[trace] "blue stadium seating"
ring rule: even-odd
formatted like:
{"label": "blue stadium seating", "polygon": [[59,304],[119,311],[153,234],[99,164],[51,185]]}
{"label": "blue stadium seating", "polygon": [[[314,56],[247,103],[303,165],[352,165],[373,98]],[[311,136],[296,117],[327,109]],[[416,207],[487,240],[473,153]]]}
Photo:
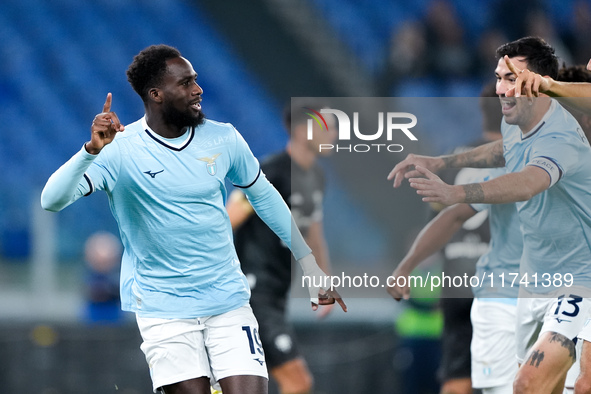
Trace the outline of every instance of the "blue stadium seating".
{"label": "blue stadium seating", "polygon": [[[314,5],[339,37],[360,60],[370,74],[374,75],[380,72],[380,59],[387,53],[390,38],[403,20],[423,20],[432,0],[414,0],[410,1],[394,0],[312,0]],[[476,44],[481,33],[493,23],[491,10],[499,0],[470,1],[466,0],[450,0],[456,11],[463,26],[470,46]],[[543,0],[539,3],[547,8],[559,29],[572,24],[572,6],[573,0]]]}
{"label": "blue stadium seating", "polygon": [[[177,47],[193,64],[200,77],[199,82],[204,88],[204,110],[210,118],[233,123],[249,142],[254,153],[260,156],[283,147],[287,139],[282,127],[277,105],[260,86],[194,3],[163,0],[101,0],[86,2],[71,0],[55,0],[48,2],[33,0],[5,0],[0,15],[0,29],[3,39],[0,51],[3,61],[0,65],[0,114],[5,128],[0,148],[0,205],[3,213],[0,220],[0,252],[10,250],[14,233],[23,234],[22,229],[29,229],[29,209],[50,174],[81,147],[87,137],[92,119],[102,108],[107,92],[113,92],[113,107],[124,123],[134,121],[144,113],[141,102],[126,81],[125,71],[133,56],[141,49],[152,44],[166,43]],[[78,203],[59,214],[61,258],[79,258],[82,243],[89,234],[99,229],[116,230],[104,196],[91,196],[88,201]]]}
{"label": "blue stadium seating", "polygon": [[[141,102],[126,81],[125,71],[133,55],[146,46],[159,43],[174,45],[193,63],[204,91],[204,110],[210,118],[233,123],[249,142],[254,153],[261,157],[284,146],[287,138],[282,129],[279,104],[272,100],[200,9],[198,3],[181,0],[97,0],[93,1],[59,0],[3,0],[0,15],[0,35],[3,39],[0,48],[0,116],[5,130],[0,145],[0,235],[0,255],[9,248],[13,231],[21,236],[29,226],[31,201],[36,199],[47,177],[77,150],[87,137],[91,118],[101,109],[107,92],[113,92],[113,107],[124,123],[137,119],[144,112]],[[346,43],[370,75],[377,78],[383,70],[391,36],[403,20],[423,18],[431,0],[311,0],[314,6],[339,39]],[[74,205],[59,215],[61,256],[68,259],[78,256],[84,238],[97,229],[116,230],[103,194]],[[425,79],[403,81],[392,92],[392,96],[411,97],[477,96],[479,91],[479,81]],[[490,8],[496,0],[478,1],[450,0],[454,4],[471,42],[475,42],[481,33],[490,23]],[[543,0],[560,28],[569,24],[573,0]],[[441,146],[454,147],[466,134],[449,132],[448,138]],[[449,129],[461,130],[462,125],[458,124]],[[446,113],[440,108],[432,111]]]}

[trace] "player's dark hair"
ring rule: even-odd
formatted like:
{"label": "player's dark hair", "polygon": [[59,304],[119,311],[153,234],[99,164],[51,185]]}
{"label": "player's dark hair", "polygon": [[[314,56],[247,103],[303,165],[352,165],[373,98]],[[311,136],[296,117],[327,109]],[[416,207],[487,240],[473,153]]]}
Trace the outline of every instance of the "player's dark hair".
{"label": "player's dark hair", "polygon": [[286,105],[285,106],[283,112],[283,123],[286,130],[291,136],[291,130],[302,123],[306,123],[308,119],[311,119],[310,115],[306,114],[311,112],[310,109],[319,112],[321,109],[329,107],[327,103],[320,100],[309,99],[305,100],[294,100]]}
{"label": "player's dark hair", "polygon": [[127,78],[132,87],[140,96],[144,102],[147,98],[149,90],[160,85],[166,72],[167,66],[166,61],[170,59],[181,57],[181,53],[175,48],[164,44],[149,46],[136,55],[127,70]]}
{"label": "player's dark hair", "polygon": [[556,79],[558,74],[558,59],[553,48],[541,38],[529,36],[505,44],[499,47],[496,52],[497,60],[506,55],[511,58],[516,57],[524,58],[529,69],[543,76],[549,76]]}
{"label": "player's dark hair", "polygon": [[482,116],[482,126],[484,131],[496,131],[500,132],[503,115],[496,91],[496,82],[493,81],[483,87],[480,94],[479,104]]}
{"label": "player's dark hair", "polygon": [[585,66],[581,65],[566,67],[564,64],[563,67],[559,70],[557,78],[558,81],[567,82],[591,82],[591,71],[587,70]]}

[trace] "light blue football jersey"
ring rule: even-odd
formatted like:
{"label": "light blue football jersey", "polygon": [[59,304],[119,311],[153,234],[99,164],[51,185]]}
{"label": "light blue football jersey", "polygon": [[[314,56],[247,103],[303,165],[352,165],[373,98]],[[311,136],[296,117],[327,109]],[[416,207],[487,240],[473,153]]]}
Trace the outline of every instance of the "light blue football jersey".
{"label": "light blue football jersey", "polygon": [[[550,188],[526,201],[516,203],[520,219],[524,242],[524,248],[521,265],[521,274],[528,274],[529,282],[527,288],[530,292],[541,293],[560,287],[558,282],[549,287],[541,286],[542,274],[558,275],[563,279],[572,275],[575,285],[591,288],[591,148],[580,126],[571,114],[553,99],[551,106],[541,121],[528,133],[524,135],[517,125],[510,125],[503,121],[502,128],[505,161],[508,172],[518,172],[526,166],[531,165],[544,169],[550,176]],[[532,281],[532,274],[537,274],[537,284]]]}
{"label": "light blue football jersey", "polygon": [[110,144],[104,148],[85,173],[89,188],[107,191],[112,212],[118,224],[125,249],[122,261],[121,276],[122,309],[137,312],[142,316],[165,318],[188,318],[221,314],[247,304],[250,294],[249,286],[242,272],[233,244],[231,227],[225,207],[226,198],[225,177],[237,186],[247,186],[255,181],[260,174],[260,166],[242,137],[232,125],[206,120],[203,125],[188,129],[184,135],[173,140],[164,139],[151,130],[143,118],[129,126]]}
{"label": "light blue football jersey", "polygon": [[[514,203],[509,204],[471,204],[473,208],[479,212],[488,211],[490,231],[490,247],[487,253],[481,256],[476,265],[476,275],[481,281],[480,286],[472,288],[475,296],[485,301],[494,299],[495,302],[503,302],[515,305],[519,290],[519,280],[520,264],[523,248],[523,241],[517,209]],[[504,168],[479,169],[476,176],[470,181],[474,183],[484,182],[506,174],[508,170]]]}

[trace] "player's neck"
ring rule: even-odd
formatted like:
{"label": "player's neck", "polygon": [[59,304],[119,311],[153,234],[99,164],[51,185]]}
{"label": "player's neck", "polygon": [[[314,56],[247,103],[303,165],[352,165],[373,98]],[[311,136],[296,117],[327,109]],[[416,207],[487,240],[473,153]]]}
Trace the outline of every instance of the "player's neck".
{"label": "player's neck", "polygon": [[534,113],[530,120],[522,125],[519,126],[523,134],[525,135],[532,131],[541,121],[549,110],[550,110],[551,102],[550,100],[546,100],[542,101],[535,101],[533,105],[537,106],[533,109]]}
{"label": "player's neck", "polygon": [[186,131],[186,127],[179,128],[177,125],[173,125],[169,123],[165,122],[162,116],[158,116],[151,112],[147,111],[145,116],[146,122],[152,131],[153,131],[161,137],[170,139],[177,138],[183,135]]}

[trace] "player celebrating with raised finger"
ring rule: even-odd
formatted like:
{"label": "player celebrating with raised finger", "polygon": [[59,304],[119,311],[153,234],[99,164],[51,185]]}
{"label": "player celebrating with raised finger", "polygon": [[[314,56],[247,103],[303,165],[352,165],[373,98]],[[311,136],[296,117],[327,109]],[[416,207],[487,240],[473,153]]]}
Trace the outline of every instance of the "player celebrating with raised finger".
{"label": "player celebrating with raised finger", "polygon": [[[588,195],[591,188],[591,148],[580,126],[568,111],[547,96],[537,98],[530,103],[524,98],[507,97],[506,93],[515,85],[517,76],[506,64],[504,56],[508,56],[518,69],[532,69],[542,75],[557,76],[558,68],[554,50],[541,39],[528,37],[501,46],[497,51],[498,62],[495,71],[497,78],[497,89],[504,117],[502,128],[503,140],[459,155],[438,158],[410,157],[397,165],[389,177],[400,181],[409,176],[411,184],[425,201],[452,204],[460,202],[471,203],[501,203],[516,202],[523,235],[524,247],[520,265],[521,285],[517,316],[518,320],[516,335],[518,349],[517,353],[521,366],[514,384],[515,393],[561,393],[566,373],[574,361],[576,338],[590,312],[589,291],[591,287],[591,200]],[[455,186],[446,185],[430,171],[453,165],[481,167],[490,166],[506,166],[509,173],[486,182]],[[427,178],[416,178],[418,174]]]}
{"label": "player celebrating with raised finger", "polygon": [[[506,65],[509,69],[516,77],[515,86],[510,89],[506,92],[506,97],[521,97],[524,93],[529,98],[538,97],[541,93],[552,97],[559,98],[561,102],[570,107],[585,112],[591,112],[591,83],[585,82],[567,82],[558,80],[547,75],[542,75],[526,68],[518,68],[507,55],[504,58]],[[591,68],[591,59],[586,67],[589,71]]]}
{"label": "player celebrating with raised finger", "polygon": [[[128,81],[144,102],[145,116],[124,128],[111,110],[111,97],[109,93],[102,113],[95,118],[91,130],[91,140],[48,180],[41,197],[42,207],[52,211],[59,211],[83,196],[102,190],[107,192],[125,249],[122,260],[121,287],[122,309],[135,313],[143,342],[141,346],[150,368],[154,391],[187,394],[210,394],[210,382],[227,394],[263,394],[267,392],[267,369],[258,334],[258,325],[249,305],[250,294],[247,281],[241,270],[232,241],[231,229],[224,203],[226,198],[225,179],[243,189],[257,213],[289,247],[304,271],[318,285],[325,276],[296,227],[287,206],[275,188],[269,183],[245,141],[232,125],[206,120],[201,108],[202,91],[191,63],[174,48],[164,45],[145,48],[134,59],[127,71]],[[330,297],[322,302],[338,302],[345,311],[344,303],[335,291],[327,290]],[[318,307],[319,287],[310,287],[313,310]]]}

